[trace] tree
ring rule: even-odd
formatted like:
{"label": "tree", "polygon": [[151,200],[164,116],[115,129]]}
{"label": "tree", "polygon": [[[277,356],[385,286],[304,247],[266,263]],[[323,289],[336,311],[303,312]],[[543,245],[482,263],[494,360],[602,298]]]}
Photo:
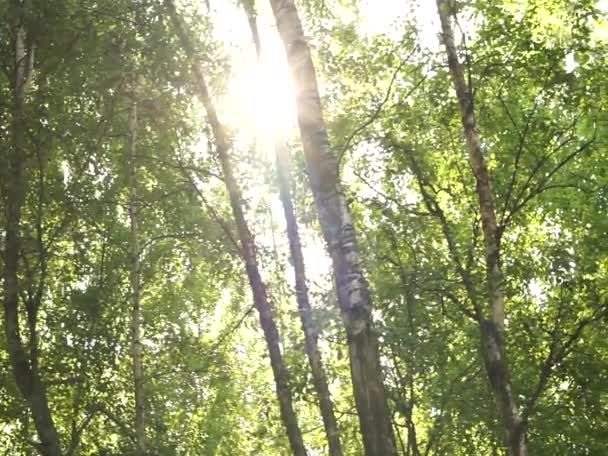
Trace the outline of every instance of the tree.
{"label": "tree", "polygon": [[[276,14],[268,2],[186,2],[178,5],[186,47],[163,1],[52,2],[0,0],[7,21],[0,22],[0,282],[3,296],[0,353],[0,454],[15,455],[281,455],[294,452],[283,416],[289,411],[291,439],[300,453],[358,455],[374,451],[375,436],[393,434],[394,453],[412,456],[490,454],[538,454],[602,455],[606,448],[608,345],[606,337],[608,257],[608,169],[605,158],[608,103],[604,73],[607,61],[605,8],[597,1],[450,2],[442,24],[434,2],[302,1],[296,18],[290,2]],[[387,421],[373,422],[361,410],[361,395],[381,384],[383,396]],[[493,383],[488,375],[488,356],[499,355],[507,380]],[[521,427],[510,432],[500,402],[515,402]],[[345,297],[347,284],[335,279],[355,264],[352,294]],[[275,369],[256,308],[270,318],[264,319]],[[188,64],[200,61],[202,86]],[[375,373],[353,385],[352,373]],[[488,336],[500,349],[486,351]],[[362,347],[369,358],[350,357]],[[139,360],[146,376],[133,375]],[[278,397],[276,373],[285,393]]]}
{"label": "tree", "polygon": [[347,203],[338,178],[338,162],[331,150],[322,113],[315,71],[295,5],[290,1],[270,1],[295,84],[298,120],[308,172],[322,230],[332,261],[337,294],[348,339],[351,373],[354,392],[366,454],[370,456],[396,454],[391,419],[384,387],[376,337],[373,331],[371,318],[372,304],[367,284],[361,268],[353,223]]}
{"label": "tree", "polygon": [[319,348],[317,331],[312,316],[312,310],[309,298],[304,260],[301,245],[298,226],[290,190],[290,168],[288,152],[282,144],[277,143],[276,157],[279,191],[283,207],[286,222],[289,241],[291,259],[295,278],[296,298],[305,338],[305,348],[311,370],[325,428],[329,449],[329,455],[338,456],[342,454],[338,427]]}
{"label": "tree", "polygon": [[[275,149],[275,159],[279,192],[285,218],[290,255],[294,275],[296,300],[305,340],[305,349],[312,374],[324,426],[330,456],[342,456],[342,447],[340,441],[340,435],[321,355],[318,345],[318,331],[313,320],[312,309],[308,289],[304,259],[297,220],[291,190],[292,185],[290,156],[288,148],[277,138]],[[258,60],[261,55],[261,43],[256,21],[256,15],[254,5],[244,4]]]}
{"label": "tree", "polygon": [[[458,99],[471,168],[475,178],[485,249],[485,256],[487,275],[487,283],[490,317],[486,318],[475,301],[475,317],[479,322],[481,334],[481,349],[487,374],[494,393],[497,406],[506,431],[509,450],[513,456],[528,454],[525,435],[525,426],[511,385],[510,374],[505,357],[504,332],[505,311],[504,307],[503,276],[501,262],[501,250],[500,245],[503,227],[499,226],[496,217],[494,199],[489,174],[482,150],[481,141],[477,130],[472,89],[466,82],[464,71],[457,54],[450,18],[449,6],[447,2],[437,0],[437,6],[441,22],[444,43],[446,50],[449,67]],[[463,281],[468,284],[471,280],[463,273]]]}
{"label": "tree", "polygon": [[[192,67],[198,84],[199,95],[207,113],[207,117],[212,129],[216,147],[237,228],[241,246],[240,250],[254,298],[254,303],[259,314],[260,324],[264,332],[276,385],[276,390],[281,410],[281,415],[294,455],[299,456],[306,456],[306,451],[293,406],[289,383],[289,375],[284,363],[279,343],[279,334],[273,316],[265,285],[262,280],[258,265],[256,249],[250,230],[245,219],[241,205],[242,195],[234,175],[228,154],[230,149],[226,133],[218,118],[210,96],[200,64],[193,63]],[[171,1],[166,3],[169,9],[178,35],[190,59],[194,59],[194,49]]]}
{"label": "tree", "polygon": [[141,268],[139,258],[140,254],[138,226],[137,175],[136,149],[137,133],[137,100],[132,100],[128,120],[127,147],[126,160],[128,164],[129,194],[130,252],[131,272],[130,270],[131,304],[132,308],[131,321],[132,366],[135,403],[135,422],[134,426],[136,439],[137,452],[140,456],[145,454],[145,402],[143,364],[143,354],[141,336],[141,324],[142,314],[141,305],[140,276]]}
{"label": "tree", "polygon": [[33,78],[35,45],[30,28],[35,22],[31,18],[27,5],[12,1],[10,13],[12,21],[13,66],[12,95],[12,143],[8,153],[3,192],[6,214],[5,219],[4,264],[4,328],[8,351],[17,384],[32,414],[37,432],[40,439],[40,451],[46,456],[61,456],[60,439],[51,414],[45,387],[39,373],[37,320],[44,284],[44,252],[40,251],[41,276],[38,289],[34,295],[29,296],[25,303],[29,336],[29,351],[25,346],[21,336],[19,303],[22,290],[19,279],[20,253],[23,244],[22,237],[21,220],[23,206],[28,183],[26,162],[28,162],[27,141],[26,100],[27,88]]}

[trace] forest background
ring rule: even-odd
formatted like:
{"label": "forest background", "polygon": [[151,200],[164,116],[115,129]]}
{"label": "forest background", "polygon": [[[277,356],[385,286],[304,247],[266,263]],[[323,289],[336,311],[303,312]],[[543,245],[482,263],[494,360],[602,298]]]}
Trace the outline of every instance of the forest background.
{"label": "forest background", "polygon": [[394,0],[210,0],[206,2],[159,0],[0,0],[0,238],[3,315],[0,342],[0,454],[20,456],[217,455],[604,455],[608,446],[608,77],[608,2],[591,0],[398,1]]}

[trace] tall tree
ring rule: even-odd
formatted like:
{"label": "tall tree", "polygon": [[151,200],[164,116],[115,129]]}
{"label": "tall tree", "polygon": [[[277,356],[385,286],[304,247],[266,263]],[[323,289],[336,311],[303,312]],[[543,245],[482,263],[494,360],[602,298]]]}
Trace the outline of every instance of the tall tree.
{"label": "tall tree", "polygon": [[[281,134],[275,132],[275,160],[280,199],[283,207],[290,253],[290,257],[294,272],[296,300],[305,340],[305,349],[312,375],[315,389],[317,394],[330,456],[342,456],[342,449],[340,435],[321,354],[318,345],[318,331],[314,322],[308,289],[305,264],[299,231],[298,223],[291,190],[292,186],[290,152]],[[258,60],[261,56],[261,43],[259,31],[257,26],[255,6],[252,2],[243,2],[243,7],[247,16]]]}
{"label": "tall tree", "polygon": [[27,326],[29,330],[29,354],[20,335],[20,296],[22,292],[20,285],[20,258],[22,246],[21,229],[22,208],[27,188],[28,163],[28,152],[27,135],[28,127],[26,111],[27,105],[26,99],[28,86],[33,78],[35,45],[31,28],[33,24],[29,2],[11,1],[10,13],[12,26],[13,61],[12,76],[12,143],[8,150],[7,169],[3,170],[5,174],[3,191],[6,216],[4,254],[4,326],[8,352],[17,384],[30,409],[40,441],[39,451],[45,456],[61,456],[60,438],[54,423],[48,401],[46,390],[40,375],[38,356],[37,318],[43,290],[26,301]]}
{"label": "tall tree", "polygon": [[348,342],[352,383],[366,456],[388,456],[397,454],[390,413],[385,390],[377,340],[372,321],[372,302],[368,285],[362,270],[352,217],[340,182],[338,162],[331,149],[322,110],[315,69],[296,6],[292,0],[270,0],[279,33],[282,39],[295,86],[296,94],[297,117],[311,186],[323,235],[332,260],[335,284]]}
{"label": "tall tree", "polygon": [[130,240],[129,244],[130,266],[131,321],[131,335],[132,369],[135,403],[135,416],[134,425],[136,441],[136,452],[138,456],[145,455],[145,408],[143,354],[143,346],[141,338],[142,311],[141,306],[141,276],[139,231],[138,227],[139,209],[137,186],[137,167],[136,156],[137,134],[137,102],[133,92],[128,115],[127,150],[126,159],[127,166],[129,197],[128,207],[130,226]]}
{"label": "tall tree", "polygon": [[282,203],[287,229],[291,261],[293,265],[296,298],[301,322],[305,338],[305,348],[311,371],[316,392],[318,396],[319,404],[327,438],[330,456],[338,456],[342,455],[339,430],[329,389],[321,354],[318,345],[318,331],[314,324],[308,289],[305,265],[298,225],[291,192],[290,163],[289,151],[283,142],[277,141],[276,154],[277,174],[280,198]]}
{"label": "tall tree", "polygon": [[216,110],[210,97],[204,74],[200,65],[193,61],[196,57],[193,46],[172,1],[167,0],[166,4],[170,11],[174,26],[186,53],[191,61],[199,96],[207,114],[207,118],[212,130],[215,144],[238,233],[241,248],[240,250],[253,295],[254,304],[258,312],[260,323],[265,337],[276,386],[276,391],[280,406],[281,415],[294,456],[305,456],[307,452],[304,444],[294,408],[289,382],[289,374],[284,362],[280,346],[280,339],[265,285],[260,274],[258,263],[255,243],[245,217],[242,205],[242,194],[233,172],[231,161],[229,156],[230,146],[226,132],[217,115]]}
{"label": "tall tree", "polygon": [[505,312],[504,307],[503,274],[501,264],[500,240],[503,228],[498,225],[496,217],[494,200],[487,166],[484,157],[475,118],[474,98],[472,89],[465,79],[465,73],[457,53],[450,17],[455,13],[450,8],[450,3],[445,0],[437,0],[437,7],[441,23],[443,41],[445,46],[449,68],[457,95],[461,118],[470,164],[476,183],[476,191],[480,209],[482,230],[485,248],[486,280],[489,309],[489,318],[483,317],[482,310],[477,310],[481,334],[481,350],[486,371],[491,385],[498,410],[506,432],[509,451],[512,456],[527,456],[525,424],[521,416],[511,382],[509,369],[505,354],[504,329]]}

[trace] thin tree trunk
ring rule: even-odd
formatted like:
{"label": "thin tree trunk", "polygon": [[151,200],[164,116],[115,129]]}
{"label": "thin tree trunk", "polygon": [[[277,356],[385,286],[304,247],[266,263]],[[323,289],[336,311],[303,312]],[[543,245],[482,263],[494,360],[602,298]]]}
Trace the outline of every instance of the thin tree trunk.
{"label": "thin tree trunk", "polygon": [[[291,191],[291,166],[289,153],[284,142],[277,140],[275,146],[277,172],[279,192],[285,216],[291,259],[294,271],[296,295],[299,314],[305,338],[305,348],[313,379],[313,383],[318,396],[320,409],[327,439],[330,456],[341,456],[342,452],[339,429],[337,423],[321,355],[318,346],[318,336],[312,316],[312,311],[308,291],[304,260],[297,221]],[[261,42],[257,25],[255,7],[251,4],[243,2],[243,7],[247,15],[250,28],[258,59],[261,57]]]}
{"label": "thin tree trunk", "polygon": [[138,220],[139,208],[137,190],[137,173],[136,156],[137,126],[138,122],[137,111],[137,102],[133,100],[130,108],[128,120],[127,166],[128,172],[129,204],[130,234],[130,244],[129,248],[131,260],[130,280],[131,292],[131,339],[133,384],[134,388],[135,410],[134,426],[136,441],[136,456],[143,456],[145,452],[145,403],[143,357],[143,346],[141,340],[141,329],[142,315],[141,304],[139,242]]}
{"label": "thin tree trunk", "polygon": [[[14,21],[14,77],[12,90],[13,106],[12,146],[8,153],[7,168],[4,181],[4,191],[6,214],[4,262],[4,325],[8,352],[18,388],[26,401],[31,411],[35,427],[40,440],[39,451],[45,456],[61,456],[60,439],[52,418],[45,388],[40,377],[37,363],[28,356],[20,334],[19,311],[19,286],[18,275],[21,240],[20,226],[21,222],[21,213],[27,185],[25,174],[26,150],[26,88],[32,75],[34,45],[28,38],[24,23],[24,4],[14,0],[11,4]],[[34,333],[31,337],[32,348],[31,352],[35,354],[37,341]],[[36,308],[32,314],[35,320],[29,322],[30,329],[35,329]]]}
{"label": "thin tree trunk", "polygon": [[500,229],[497,224],[490,178],[483,154],[479,135],[476,125],[473,94],[465,79],[464,71],[457,54],[450,17],[451,11],[447,0],[437,0],[437,4],[449,68],[457,95],[470,165],[476,181],[476,191],[479,202],[485,249],[488,297],[490,310],[490,318],[480,321],[481,337],[481,352],[500,416],[506,433],[509,452],[512,456],[527,456],[526,432],[512,388],[507,362],[505,357],[504,334],[504,304],[503,275],[500,260]]}
{"label": "thin tree trunk", "polygon": [[319,398],[319,404],[328,442],[330,456],[341,456],[342,452],[339,431],[324,369],[321,354],[318,347],[318,336],[313,320],[307,285],[304,260],[297,221],[290,189],[291,185],[289,156],[284,144],[277,144],[276,155],[279,189],[285,217],[291,257],[295,279],[296,296],[300,318],[305,337],[305,348],[312,374],[315,388]]}
{"label": "thin tree trunk", "polygon": [[[223,126],[218,119],[216,111],[209,94],[203,71],[195,62],[192,66],[198,89],[198,94],[203,104],[207,114],[207,118],[212,130],[218,155],[222,169],[227,190],[241,245],[241,253],[245,263],[246,272],[253,294],[254,304],[258,312],[261,325],[267,345],[283,422],[286,430],[292,451],[295,456],[303,456],[307,455],[293,405],[289,382],[289,375],[283,360],[279,342],[279,334],[274,320],[265,285],[262,280],[259,270],[257,256],[254,241],[245,219],[242,204],[242,194],[235,178],[229,156],[230,145]],[[192,44],[188,36],[171,0],[166,0],[175,27],[183,47],[190,59],[195,59],[195,54]]]}
{"label": "thin tree trunk", "polygon": [[255,5],[253,0],[241,0],[241,5],[246,13],[256,52],[259,61],[261,53],[261,42],[259,32],[257,25],[257,17]]}
{"label": "thin tree trunk", "polygon": [[[395,359],[395,370],[400,384],[400,388],[408,391],[409,395],[409,400],[403,399],[401,411],[406,421],[406,425],[408,434],[407,443],[408,448],[407,453],[416,456],[420,456],[417,437],[416,429],[413,416],[416,402],[414,390],[414,378],[416,367],[414,363],[415,355],[412,355],[409,360],[409,366],[406,361],[407,374],[403,376]],[[400,260],[397,259],[392,262],[397,269],[401,284],[406,305],[409,337],[412,342],[412,351],[415,352],[417,343],[415,317],[415,284],[410,284],[410,281],[416,279],[408,279],[408,274]],[[392,234],[391,239],[393,248],[397,249],[397,238]]]}
{"label": "thin tree trunk", "polygon": [[337,160],[331,150],[322,111],[315,70],[294,2],[290,0],[270,0],[279,33],[283,42],[295,85],[297,114],[307,168],[321,227],[332,261],[338,300],[347,334],[352,382],[366,456],[390,456],[396,454],[395,438],[383,380],[376,335],[373,329],[371,313],[372,303],[367,283],[362,271],[351,214],[339,181]]}

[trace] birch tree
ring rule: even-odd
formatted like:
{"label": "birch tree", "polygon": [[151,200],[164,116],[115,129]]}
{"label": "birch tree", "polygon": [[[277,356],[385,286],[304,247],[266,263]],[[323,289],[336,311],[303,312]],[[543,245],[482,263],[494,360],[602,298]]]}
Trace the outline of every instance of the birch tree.
{"label": "birch tree", "polygon": [[437,6],[441,22],[443,41],[446,49],[448,64],[458,99],[470,165],[475,178],[477,196],[478,196],[485,249],[486,275],[489,310],[489,318],[484,317],[482,311],[478,310],[478,315],[481,334],[481,350],[485,367],[494,395],[500,416],[505,428],[509,450],[513,456],[527,456],[525,425],[522,419],[510,378],[510,374],[505,351],[504,305],[503,276],[501,265],[501,256],[500,241],[502,230],[496,219],[494,199],[489,175],[476,125],[473,94],[465,79],[464,71],[457,54],[451,22],[449,5],[447,1],[437,0]]}
{"label": "birch tree", "polygon": [[[340,433],[334,411],[334,407],[329,390],[327,377],[318,345],[318,331],[313,320],[312,309],[308,288],[305,265],[298,225],[291,189],[292,185],[290,152],[281,134],[275,132],[275,160],[280,199],[282,204],[286,225],[291,260],[294,275],[296,300],[305,340],[305,349],[312,374],[314,386],[317,394],[330,456],[342,456],[342,446],[340,440]],[[255,5],[244,3],[242,5],[246,12],[258,60],[261,56],[261,42],[256,20]]]}
{"label": "birch tree", "polygon": [[40,442],[39,450],[45,456],[61,456],[62,452],[60,440],[49,405],[45,386],[40,375],[38,353],[37,318],[43,289],[25,302],[29,335],[29,350],[27,350],[21,334],[20,311],[20,303],[23,290],[20,283],[20,260],[22,244],[21,229],[21,216],[28,184],[28,161],[27,122],[27,89],[33,77],[35,45],[30,27],[32,23],[28,3],[13,1],[10,8],[13,51],[11,91],[12,99],[12,143],[8,149],[7,168],[3,170],[4,174],[3,184],[4,205],[6,209],[5,223],[4,258],[4,328],[8,352],[17,384],[31,412]]}
{"label": "birch tree", "polygon": [[[264,333],[276,386],[276,391],[280,406],[281,415],[289,440],[293,454],[297,456],[305,456],[307,452],[302,437],[293,405],[289,382],[289,374],[286,368],[279,343],[280,339],[265,285],[262,279],[258,264],[255,242],[247,223],[242,206],[242,194],[233,172],[231,161],[229,156],[230,146],[226,132],[219,120],[214,106],[211,100],[203,71],[199,63],[193,62],[192,69],[196,80],[199,96],[205,108],[207,119],[213,132],[214,140],[233,214],[236,224],[241,247],[240,252],[242,256],[253,296],[254,303],[259,315],[260,325]],[[196,59],[191,42],[172,2],[167,0],[166,4],[170,11],[175,29],[190,60]]]}
{"label": "birch tree", "polygon": [[295,85],[298,122],[311,186],[317,208],[319,220],[328,251],[332,259],[334,279],[348,341],[352,382],[365,450],[367,456],[396,455],[396,450],[389,408],[384,387],[377,338],[373,328],[371,295],[361,267],[356,238],[356,232],[343,190],[340,183],[338,162],[331,149],[322,111],[315,69],[295,4],[291,1],[271,0],[271,4]]}
{"label": "birch tree", "polygon": [[137,170],[136,155],[137,133],[137,102],[133,99],[129,108],[128,123],[128,135],[126,160],[128,168],[130,238],[130,260],[131,264],[130,277],[131,309],[131,334],[132,368],[135,403],[135,416],[134,425],[137,447],[136,452],[140,456],[145,454],[145,405],[143,359],[143,346],[141,338],[142,311],[141,306],[141,285],[140,244],[139,240],[138,219],[139,206],[137,192]]}

